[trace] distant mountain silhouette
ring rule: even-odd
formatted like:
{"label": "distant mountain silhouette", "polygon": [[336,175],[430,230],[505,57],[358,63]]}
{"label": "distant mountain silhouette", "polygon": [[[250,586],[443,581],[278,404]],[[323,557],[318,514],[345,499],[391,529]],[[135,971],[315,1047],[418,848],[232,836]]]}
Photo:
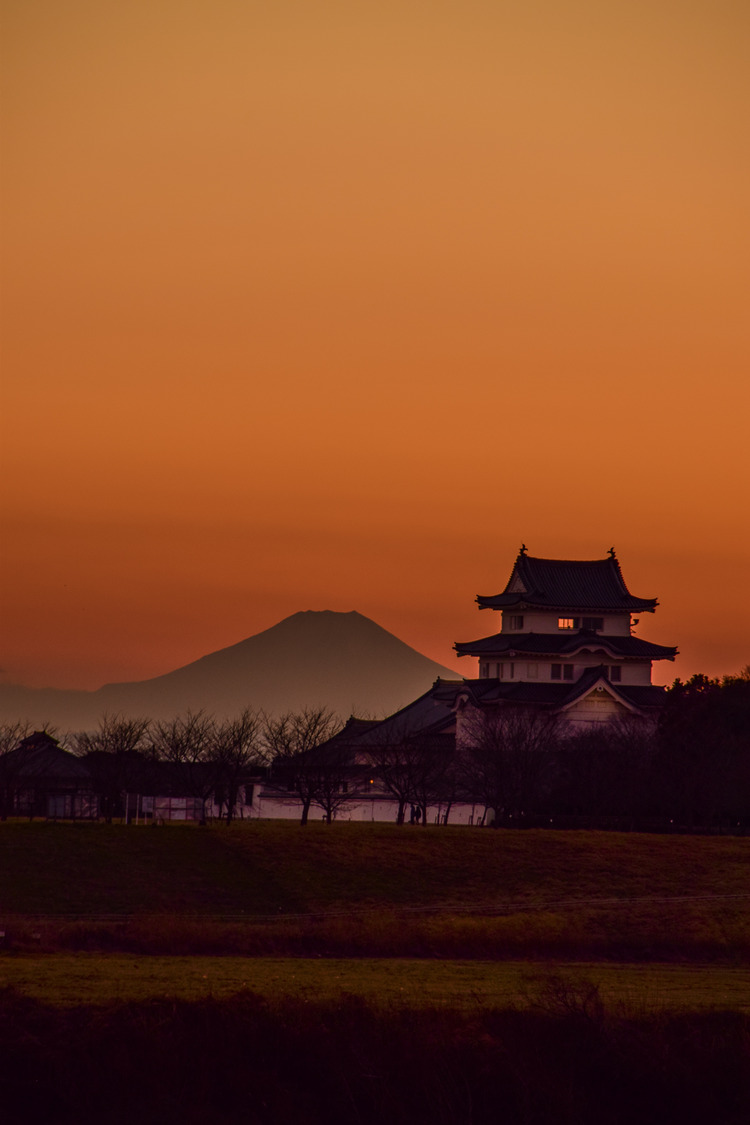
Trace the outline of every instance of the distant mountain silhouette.
{"label": "distant mountain silhouette", "polygon": [[455,672],[430,660],[359,612],[302,611],[255,635],[162,676],[138,682],[108,684],[94,692],[28,688],[0,684],[0,722],[25,719],[36,725],[49,721],[62,730],[93,729],[105,712],[161,719],[201,707],[221,717],[235,714],[247,705],[275,713],[323,704],[345,717],[353,714],[376,717],[390,713],[424,692],[437,677],[457,678]]}

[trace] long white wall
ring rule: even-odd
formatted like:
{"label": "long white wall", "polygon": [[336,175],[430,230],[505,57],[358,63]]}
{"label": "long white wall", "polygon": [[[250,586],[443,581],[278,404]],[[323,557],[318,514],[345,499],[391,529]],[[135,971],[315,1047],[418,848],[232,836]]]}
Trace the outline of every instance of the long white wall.
{"label": "long white wall", "polygon": [[[396,822],[398,807],[396,802],[382,797],[375,797],[369,800],[353,797],[337,810],[334,820],[338,822]],[[300,820],[302,811],[301,801],[296,798],[281,798],[275,794],[265,795],[261,792],[250,810],[246,810],[246,816],[255,819],[277,819]],[[481,825],[486,813],[485,807],[479,804],[455,803],[450,806],[429,806],[427,818],[427,824],[442,824],[446,823],[460,825]],[[322,810],[316,806],[312,806],[309,815],[309,821],[325,819]],[[407,805],[406,822],[410,820],[410,811]]]}

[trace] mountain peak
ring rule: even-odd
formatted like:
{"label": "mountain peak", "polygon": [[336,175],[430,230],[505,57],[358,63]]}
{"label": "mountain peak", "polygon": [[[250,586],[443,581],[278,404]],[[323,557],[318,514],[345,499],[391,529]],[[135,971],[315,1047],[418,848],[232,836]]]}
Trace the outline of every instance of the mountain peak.
{"label": "mountain peak", "polygon": [[[95,692],[25,692],[22,700],[24,713],[12,716],[37,721],[36,710],[43,709],[42,717],[68,729],[91,729],[105,712],[162,719],[202,708],[221,717],[234,715],[247,706],[277,714],[310,706],[324,706],[341,715],[380,716],[391,713],[426,691],[438,677],[455,678],[457,673],[432,661],[358,611],[301,610],[265,630],[168,673],[146,681],[106,685]],[[13,705],[6,697],[3,712]]]}

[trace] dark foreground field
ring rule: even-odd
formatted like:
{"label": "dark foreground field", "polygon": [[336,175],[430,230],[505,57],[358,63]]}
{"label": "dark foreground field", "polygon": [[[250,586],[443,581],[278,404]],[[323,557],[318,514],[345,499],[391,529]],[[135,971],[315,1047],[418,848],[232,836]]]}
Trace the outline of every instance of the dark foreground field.
{"label": "dark foreground field", "polygon": [[0,1088],[5,1121],[59,1123],[167,1121],[280,1125],[381,1125],[495,1125],[743,1124],[750,1119],[750,845],[747,839],[349,825],[248,824],[227,828],[106,826],[0,823],[0,928],[5,932],[0,977]]}
{"label": "dark foreground field", "polygon": [[530,1011],[490,1010],[471,1013],[449,1009],[382,1009],[345,997],[334,1003],[272,1003],[252,995],[190,1002],[163,1000],[98,1007],[54,1008],[11,993],[0,1006],[0,1062],[5,1120],[11,1125],[22,1122],[126,1124],[131,1122],[242,1123],[246,1125],[428,1125],[669,1125],[744,1125],[750,1116],[750,1018],[736,1013],[624,1016],[603,1010],[592,994],[562,991]]}

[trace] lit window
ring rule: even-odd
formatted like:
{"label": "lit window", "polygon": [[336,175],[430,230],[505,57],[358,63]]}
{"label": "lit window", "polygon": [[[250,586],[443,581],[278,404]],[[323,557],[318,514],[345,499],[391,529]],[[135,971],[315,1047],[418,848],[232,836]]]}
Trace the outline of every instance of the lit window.
{"label": "lit window", "polygon": [[579,627],[579,619],[572,617],[560,617],[558,620],[558,628],[560,629],[571,630]]}
{"label": "lit window", "polygon": [[610,681],[615,682],[621,682],[621,666],[611,666],[609,670],[609,677]]}
{"label": "lit window", "polygon": [[524,621],[524,617],[522,616],[511,616],[510,621],[510,628],[514,630],[519,630],[523,628]]}
{"label": "lit window", "polygon": [[566,680],[573,680],[574,676],[574,666],[565,664],[563,667],[563,678]]}
{"label": "lit window", "polygon": [[603,631],[604,627],[604,619],[601,617],[584,617],[582,620],[582,626],[584,630],[594,632]]}

